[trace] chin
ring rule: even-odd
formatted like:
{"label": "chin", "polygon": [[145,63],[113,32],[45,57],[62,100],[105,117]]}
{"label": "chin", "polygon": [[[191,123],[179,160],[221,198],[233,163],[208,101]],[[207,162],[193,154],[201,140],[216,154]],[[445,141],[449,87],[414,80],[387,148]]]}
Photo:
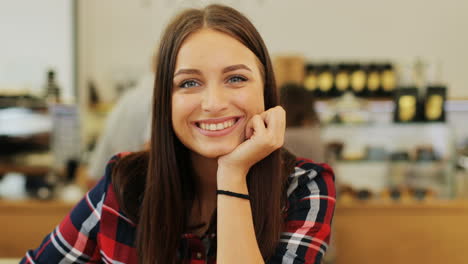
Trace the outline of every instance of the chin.
{"label": "chin", "polygon": [[237,146],[233,146],[231,147],[225,147],[204,149],[200,152],[198,153],[202,156],[208,158],[218,158],[218,157],[226,155],[232,152],[236,147]]}

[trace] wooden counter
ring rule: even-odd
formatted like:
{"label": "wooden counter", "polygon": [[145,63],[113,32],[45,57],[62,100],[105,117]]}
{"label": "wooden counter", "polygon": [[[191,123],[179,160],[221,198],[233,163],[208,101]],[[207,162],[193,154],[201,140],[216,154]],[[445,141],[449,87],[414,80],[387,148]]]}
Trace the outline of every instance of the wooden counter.
{"label": "wooden counter", "polygon": [[468,263],[468,201],[432,201],[430,202],[413,202],[405,204],[375,202],[371,203],[338,203],[334,220],[334,235],[337,257],[337,264],[353,264],[372,263],[387,264],[444,263],[457,264]]}
{"label": "wooden counter", "polygon": [[[361,264],[371,263],[386,264],[447,263],[454,264],[468,263],[468,206],[468,201],[432,201],[434,202],[401,204],[391,203],[338,203],[334,220],[334,236],[337,255],[337,264]],[[0,225],[2,229],[0,237],[0,258],[17,258],[22,257],[27,249],[34,248],[38,246],[46,234],[52,230],[72,208],[73,204],[54,201],[50,202],[30,201],[10,201],[0,200]]]}
{"label": "wooden counter", "polygon": [[1,228],[0,243],[0,258],[15,258],[22,257],[28,249],[32,249],[38,247],[46,235],[52,231],[55,227],[66,215],[72,208],[74,204],[55,201],[38,201],[34,200],[16,201],[0,200],[0,224]]}

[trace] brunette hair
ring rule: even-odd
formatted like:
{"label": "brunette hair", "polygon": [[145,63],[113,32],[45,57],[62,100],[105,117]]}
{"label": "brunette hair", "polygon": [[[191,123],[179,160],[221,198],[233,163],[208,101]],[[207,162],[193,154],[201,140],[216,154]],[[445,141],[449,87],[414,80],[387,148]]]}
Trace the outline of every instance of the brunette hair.
{"label": "brunette hair", "polygon": [[[189,212],[195,196],[194,183],[190,162],[189,150],[182,144],[173,131],[172,123],[171,103],[173,79],[178,52],[186,37],[206,27],[227,34],[241,42],[255,54],[258,59],[264,83],[264,103],[266,109],[278,106],[279,102],[272,64],[266,47],[260,35],[252,24],[244,15],[232,8],[220,5],[210,5],[202,9],[188,9],[177,16],[167,27],[161,38],[156,63],[156,74],[154,86],[152,132],[149,151],[130,154],[119,161],[113,172],[113,184],[123,211],[137,223],[136,245],[141,263],[176,263],[176,256],[182,234],[187,231]],[[290,157],[287,166],[281,154],[281,150],[277,150],[253,166],[248,173],[247,182],[251,199],[251,205],[256,236],[261,253],[266,260],[272,255],[278,242],[283,222],[282,209],[285,205],[285,189],[286,175],[292,167],[292,158]]]}

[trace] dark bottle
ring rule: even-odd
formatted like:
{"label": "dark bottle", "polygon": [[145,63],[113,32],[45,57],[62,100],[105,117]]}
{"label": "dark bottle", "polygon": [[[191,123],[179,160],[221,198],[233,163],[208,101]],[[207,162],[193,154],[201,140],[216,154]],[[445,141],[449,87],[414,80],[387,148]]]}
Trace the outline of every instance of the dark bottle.
{"label": "dark bottle", "polygon": [[94,81],[90,80],[89,82],[88,80],[88,91],[89,99],[88,101],[90,105],[90,107],[93,107],[99,104],[100,100],[100,97],[96,86]]}
{"label": "dark bottle", "polygon": [[396,89],[396,85],[397,81],[396,74],[395,70],[392,64],[388,63],[386,63],[382,65],[381,78],[381,92],[380,94],[384,97],[391,97],[393,96]]}
{"label": "dark bottle", "polygon": [[445,107],[447,87],[441,85],[439,86],[431,86],[427,87],[423,107],[423,115],[424,121],[431,122],[445,122]]}
{"label": "dark bottle", "polygon": [[427,81],[426,79],[427,86],[425,90],[425,95],[423,101],[422,114],[424,121],[431,122],[444,122],[446,118],[445,115],[445,105],[447,93],[447,87],[443,83],[442,70],[442,66],[441,62],[434,62],[428,64],[427,73]]}
{"label": "dark bottle", "polygon": [[367,78],[365,70],[363,66],[359,64],[353,64],[351,71],[351,89],[353,93],[357,96],[363,96],[365,93],[366,84]]}
{"label": "dark bottle", "polygon": [[350,66],[344,63],[340,63],[336,68],[335,77],[335,88],[338,96],[343,94],[349,90],[350,88]]}
{"label": "dark bottle", "polygon": [[333,96],[333,92],[332,90],[334,85],[334,81],[332,69],[331,65],[327,64],[322,64],[317,67],[318,69],[318,92],[319,96],[324,97],[329,97]]}
{"label": "dark bottle", "polygon": [[381,71],[377,64],[370,64],[367,68],[367,78],[365,95],[369,97],[378,97],[379,95],[379,91],[381,87]]}
{"label": "dark bottle", "polygon": [[47,82],[44,88],[44,98],[47,103],[52,103],[52,104],[56,103],[60,103],[60,89],[56,82],[55,77],[55,73],[52,69],[47,72]]}
{"label": "dark bottle", "polygon": [[316,65],[312,64],[308,64],[306,67],[306,74],[304,80],[304,86],[306,89],[307,90],[311,92],[315,95],[318,95],[318,76],[317,69]]}
{"label": "dark bottle", "polygon": [[407,123],[412,122],[419,121],[419,115],[418,115],[420,107],[419,106],[418,89],[415,87],[404,87],[396,90],[395,95],[395,104],[394,117],[394,121],[398,123]]}

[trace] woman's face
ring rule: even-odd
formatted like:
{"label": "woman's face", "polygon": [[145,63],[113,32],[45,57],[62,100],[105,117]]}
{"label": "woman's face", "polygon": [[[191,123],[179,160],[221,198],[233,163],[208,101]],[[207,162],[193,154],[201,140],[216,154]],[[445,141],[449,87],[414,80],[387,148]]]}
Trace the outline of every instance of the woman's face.
{"label": "woman's face", "polygon": [[173,79],[172,110],[172,123],[175,133],[181,142],[193,152],[209,158],[215,158],[229,153],[245,140],[245,127],[249,119],[254,115],[264,111],[263,82],[256,56],[246,47],[242,43],[228,35],[211,29],[203,29],[190,35],[183,43],[178,53]]}

